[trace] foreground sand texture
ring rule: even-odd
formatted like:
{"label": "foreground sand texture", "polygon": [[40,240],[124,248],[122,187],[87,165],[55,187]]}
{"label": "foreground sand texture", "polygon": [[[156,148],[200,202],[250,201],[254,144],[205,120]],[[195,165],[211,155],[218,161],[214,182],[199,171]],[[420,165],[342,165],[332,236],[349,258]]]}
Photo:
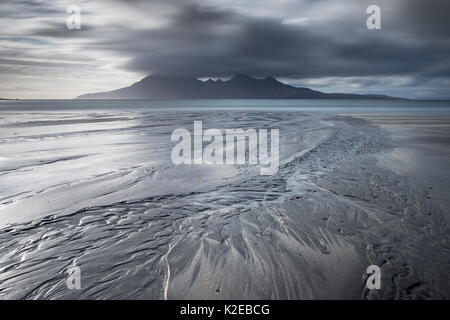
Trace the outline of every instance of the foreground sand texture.
{"label": "foreground sand texture", "polygon": [[[131,299],[429,299],[450,298],[450,170],[450,115],[342,114],[334,112],[254,112],[250,111],[154,112],[146,111],[68,112],[2,113],[0,160],[0,298],[5,299]],[[280,170],[275,176],[260,176],[258,167],[174,166],[170,160],[170,135],[173,129],[183,127],[191,129],[194,120],[201,120],[210,128],[280,128],[281,149]],[[381,266],[382,282],[380,290],[369,290],[365,287],[367,267],[372,264]],[[82,273],[82,290],[68,290],[66,269],[73,265],[79,266]]]}

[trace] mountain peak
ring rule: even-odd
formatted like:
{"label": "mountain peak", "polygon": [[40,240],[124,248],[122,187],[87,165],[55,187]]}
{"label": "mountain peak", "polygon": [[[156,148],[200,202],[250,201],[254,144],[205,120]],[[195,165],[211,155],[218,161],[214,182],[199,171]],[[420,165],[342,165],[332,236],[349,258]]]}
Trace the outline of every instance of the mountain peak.
{"label": "mountain peak", "polygon": [[246,74],[237,74],[230,79],[231,80],[253,80],[256,79]]}
{"label": "mountain peak", "polygon": [[193,99],[279,99],[390,99],[386,96],[362,95],[333,93],[331,94],[313,90],[306,88],[300,88],[285,84],[273,77],[255,78],[246,74],[237,74],[227,81],[209,79],[205,82],[193,77],[166,75],[154,73],[131,85],[131,86],[107,92],[103,92],[83,95],[78,98],[83,99]]}
{"label": "mountain peak", "polygon": [[167,76],[161,74],[153,73],[149,75],[142,79],[143,80],[147,79],[151,79],[166,78]]}
{"label": "mountain peak", "polygon": [[271,76],[266,76],[268,77],[264,78],[264,80],[274,82],[278,82],[278,81],[275,77]]}
{"label": "mountain peak", "polygon": [[157,73],[153,73],[142,79],[142,80],[151,79],[195,79],[191,77],[181,76],[177,76],[161,74]]}

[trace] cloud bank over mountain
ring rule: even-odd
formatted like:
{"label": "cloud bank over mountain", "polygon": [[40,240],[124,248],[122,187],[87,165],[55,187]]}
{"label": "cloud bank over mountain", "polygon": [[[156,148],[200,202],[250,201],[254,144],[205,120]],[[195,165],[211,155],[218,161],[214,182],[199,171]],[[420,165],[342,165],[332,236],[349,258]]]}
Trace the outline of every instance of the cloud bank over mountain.
{"label": "cloud bank over mountain", "polygon": [[369,30],[366,26],[366,8],[373,2],[364,0],[322,1],[302,0],[227,0],[151,0],[78,1],[82,14],[82,31],[67,30],[65,22],[67,17],[66,9],[70,1],[7,0],[2,3],[0,22],[2,28],[0,70],[0,96],[10,97],[28,91],[30,96],[55,97],[71,97],[87,92],[113,90],[130,84],[151,73],[195,77],[228,78],[237,73],[244,73],[262,77],[272,75],[290,84],[310,87],[328,92],[380,93],[417,98],[448,98],[450,81],[450,20],[447,16],[450,6],[446,0],[423,1],[419,0],[378,1],[381,11],[381,30]]}

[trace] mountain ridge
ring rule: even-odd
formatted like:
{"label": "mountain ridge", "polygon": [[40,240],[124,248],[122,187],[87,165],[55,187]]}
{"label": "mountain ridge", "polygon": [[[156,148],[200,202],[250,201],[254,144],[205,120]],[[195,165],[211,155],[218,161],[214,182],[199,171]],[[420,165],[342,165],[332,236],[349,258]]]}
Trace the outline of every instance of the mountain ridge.
{"label": "mountain ridge", "polygon": [[127,87],[105,92],[91,93],[78,96],[76,99],[387,99],[406,99],[384,95],[364,94],[336,93],[326,93],[308,88],[304,87],[296,87],[281,82],[274,77],[270,76],[263,78],[255,78],[246,74],[237,74],[228,80],[214,80],[210,79],[203,81],[194,77],[172,76],[157,74],[152,74]]}

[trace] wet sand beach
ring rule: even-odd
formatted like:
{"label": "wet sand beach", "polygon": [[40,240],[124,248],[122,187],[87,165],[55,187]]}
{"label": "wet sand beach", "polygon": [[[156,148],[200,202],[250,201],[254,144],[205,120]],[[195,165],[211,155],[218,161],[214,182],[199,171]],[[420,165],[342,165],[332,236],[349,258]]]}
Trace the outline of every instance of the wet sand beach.
{"label": "wet sand beach", "polygon": [[[5,299],[277,299],[437,299],[450,297],[450,250],[449,205],[450,115],[432,114],[320,111],[189,111],[101,110],[97,111],[42,111],[23,114],[2,111],[0,158],[0,298]],[[244,127],[280,129],[280,169],[274,176],[260,176],[259,169],[250,166],[174,166],[170,160],[170,134],[175,128],[192,126],[194,120],[202,119],[209,128]],[[381,290],[367,290],[367,266],[375,264],[381,268]],[[79,266],[82,276],[82,290],[69,290],[66,285],[68,267]]]}

